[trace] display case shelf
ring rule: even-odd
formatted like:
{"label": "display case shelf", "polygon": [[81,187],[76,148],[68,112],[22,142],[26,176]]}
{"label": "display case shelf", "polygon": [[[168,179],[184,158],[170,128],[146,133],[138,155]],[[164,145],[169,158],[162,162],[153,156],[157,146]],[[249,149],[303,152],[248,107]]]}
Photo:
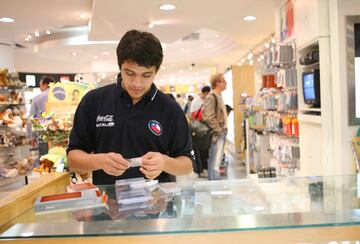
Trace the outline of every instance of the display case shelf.
{"label": "display case shelf", "polygon": [[[151,237],[152,243],[168,243],[171,237],[176,237],[176,242],[184,241],[200,243],[211,243],[228,242],[255,243],[264,242],[266,234],[277,237],[272,243],[293,243],[304,242],[309,243],[328,242],[346,237],[353,240],[359,239],[360,227],[359,203],[356,189],[359,187],[359,180],[357,175],[308,177],[286,177],[257,179],[253,177],[245,180],[181,182],[174,183],[180,190],[178,194],[174,195],[163,193],[159,190],[153,190],[154,204],[150,210],[145,209],[134,209],[130,211],[118,211],[122,208],[116,204],[113,185],[98,186],[109,195],[108,208],[100,208],[73,210],[37,215],[31,207],[4,228],[0,240],[19,242],[24,241],[33,241],[33,243],[59,243],[64,240],[76,242],[91,243],[96,240],[120,242],[133,238],[133,242],[148,243],[146,238]],[[252,239],[244,239],[247,233],[251,233]],[[233,239],[227,239],[229,235],[233,235]],[[304,236],[306,230],[312,230]]]}

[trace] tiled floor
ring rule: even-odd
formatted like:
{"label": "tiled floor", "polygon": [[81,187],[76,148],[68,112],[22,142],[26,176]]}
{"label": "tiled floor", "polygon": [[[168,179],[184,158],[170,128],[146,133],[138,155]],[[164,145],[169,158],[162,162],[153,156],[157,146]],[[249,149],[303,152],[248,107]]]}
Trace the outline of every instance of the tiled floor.
{"label": "tiled floor", "polygon": [[[228,167],[227,176],[223,176],[222,179],[239,179],[246,178],[246,172],[243,155],[236,153],[234,149],[234,145],[228,142],[227,141],[225,149],[225,153],[227,157],[229,162]],[[199,178],[198,175],[193,172],[190,175],[186,176],[179,176],[177,177],[177,181],[203,181],[208,180],[207,178],[207,174],[206,169],[201,175]]]}

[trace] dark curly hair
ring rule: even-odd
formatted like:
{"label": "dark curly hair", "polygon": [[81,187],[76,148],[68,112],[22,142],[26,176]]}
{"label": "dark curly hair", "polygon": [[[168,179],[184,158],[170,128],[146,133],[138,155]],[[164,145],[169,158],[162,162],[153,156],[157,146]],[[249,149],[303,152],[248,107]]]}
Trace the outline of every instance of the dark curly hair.
{"label": "dark curly hair", "polygon": [[130,30],[122,37],[117,47],[117,59],[119,67],[126,61],[135,61],[138,65],[148,67],[155,66],[157,72],[163,60],[163,52],[161,44],[158,38],[152,34],[148,32],[144,32],[136,30]]}

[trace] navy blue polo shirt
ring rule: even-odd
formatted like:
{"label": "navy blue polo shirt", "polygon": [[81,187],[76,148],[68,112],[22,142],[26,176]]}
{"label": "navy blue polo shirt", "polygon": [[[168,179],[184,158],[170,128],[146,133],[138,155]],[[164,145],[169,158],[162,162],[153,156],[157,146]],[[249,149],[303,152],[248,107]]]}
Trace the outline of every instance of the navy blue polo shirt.
{"label": "navy blue polo shirt", "polygon": [[[74,122],[70,137],[67,151],[78,149],[82,150],[88,153],[104,153],[113,152],[121,154],[125,158],[129,158],[140,157],[150,151],[159,152],[167,155],[171,157],[186,156],[193,160],[191,138],[186,118],[184,113],[179,105],[173,100],[160,91],[152,84],[150,91],[138,102],[134,106],[129,95],[120,85],[121,79],[117,84],[113,84],[90,91],[83,98],[77,108],[74,118]],[[139,177],[144,177],[138,167],[133,167],[125,171],[123,175],[117,177],[107,174],[102,170],[93,171],[93,183],[98,185],[105,184],[114,184],[115,180]],[[157,178],[161,182],[171,181],[173,177],[163,171]]]}

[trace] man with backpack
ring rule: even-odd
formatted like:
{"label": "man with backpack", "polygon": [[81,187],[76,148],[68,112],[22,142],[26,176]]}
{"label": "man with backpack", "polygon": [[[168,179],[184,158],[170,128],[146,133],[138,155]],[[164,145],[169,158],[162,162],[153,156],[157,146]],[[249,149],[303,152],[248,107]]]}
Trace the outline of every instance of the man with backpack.
{"label": "man with backpack", "polygon": [[227,113],[225,105],[223,100],[221,94],[226,88],[227,83],[224,78],[223,74],[218,73],[211,76],[210,81],[212,90],[208,96],[205,99],[203,106],[204,107],[203,114],[203,119],[208,125],[211,129],[213,133],[209,150],[208,169],[208,180],[220,180],[220,172],[219,167],[222,160],[226,138],[227,128]]}

